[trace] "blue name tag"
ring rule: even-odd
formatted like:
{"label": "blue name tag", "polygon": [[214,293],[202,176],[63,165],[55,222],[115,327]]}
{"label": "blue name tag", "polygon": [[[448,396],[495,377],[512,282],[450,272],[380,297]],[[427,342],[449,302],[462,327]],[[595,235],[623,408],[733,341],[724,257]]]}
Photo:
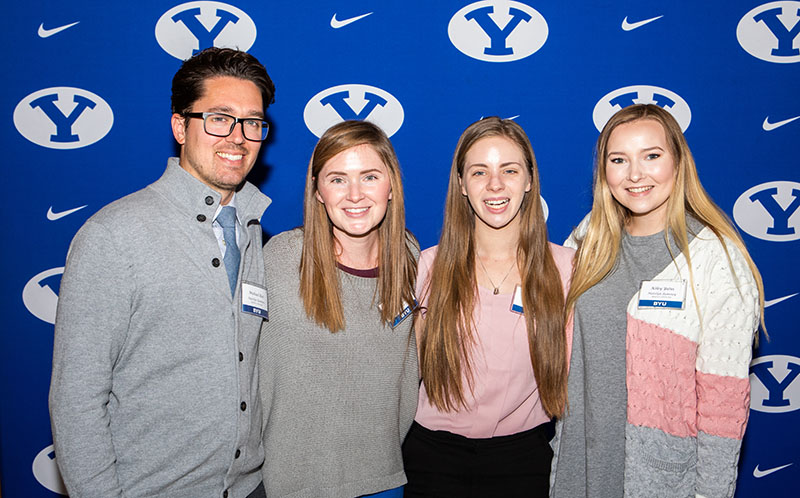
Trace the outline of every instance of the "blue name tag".
{"label": "blue name tag", "polygon": [[639,301],[639,307],[650,308],[663,308],[682,309],[684,304],[680,301],[668,301],[646,300],[643,299]]}
{"label": "blue name tag", "polygon": [[416,300],[413,301],[413,307],[406,304],[406,305],[402,312],[394,318],[392,325],[392,329],[396,327],[401,323],[417,308],[418,304]]}
{"label": "blue name tag", "polygon": [[257,307],[243,304],[242,309],[243,312],[258,316],[268,320],[268,311]]}

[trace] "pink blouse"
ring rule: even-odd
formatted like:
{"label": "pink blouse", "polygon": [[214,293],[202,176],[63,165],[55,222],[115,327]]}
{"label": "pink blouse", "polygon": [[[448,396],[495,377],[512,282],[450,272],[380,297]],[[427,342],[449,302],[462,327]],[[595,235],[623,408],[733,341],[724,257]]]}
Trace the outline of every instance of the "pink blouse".
{"label": "pink blouse", "polygon": [[[462,378],[467,406],[458,411],[442,412],[430,403],[423,382],[420,387],[418,408],[415,419],[419,424],[431,430],[443,430],[471,438],[486,438],[514,434],[531,429],[549,420],[542,407],[531,363],[524,316],[510,310],[513,294],[493,294],[491,290],[478,286],[479,301],[473,316],[476,328],[473,334],[475,341],[471,351],[473,378],[473,392],[469,390],[466,378]],[[551,243],[550,249],[560,274],[565,293],[568,287],[574,251]],[[419,261],[416,292],[420,297],[438,248],[434,246],[422,252]],[[427,298],[423,297],[422,307],[427,304]]]}

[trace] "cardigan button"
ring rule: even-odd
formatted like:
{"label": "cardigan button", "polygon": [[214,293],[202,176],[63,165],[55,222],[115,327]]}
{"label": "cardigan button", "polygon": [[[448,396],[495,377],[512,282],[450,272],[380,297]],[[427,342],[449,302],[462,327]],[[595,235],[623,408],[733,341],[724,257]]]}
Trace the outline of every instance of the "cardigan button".
{"label": "cardigan button", "polygon": [[228,496],[228,492],[229,491],[225,490],[222,495],[224,497],[222,498],[227,498]]}
{"label": "cardigan button", "polygon": [[220,262],[219,258],[216,258],[216,257],[212,259],[211,263],[215,268],[220,266]]}
{"label": "cardigan button", "polygon": [[213,205],[214,201],[213,197],[211,196],[206,196],[205,199],[205,203],[210,206]]}
{"label": "cardigan button", "polygon": [[206,221],[206,216],[202,214],[198,214],[196,218],[198,222],[202,222]]}
{"label": "cardigan button", "polygon": [[239,449],[237,449],[234,456],[235,456],[235,459],[238,459],[240,457],[241,453]]}
{"label": "cardigan button", "polygon": [[239,360],[240,362],[243,361],[244,357],[242,352],[239,352]]}
{"label": "cardigan button", "polygon": [[242,401],[240,406],[241,410],[241,411],[245,411],[247,407],[246,402]]}

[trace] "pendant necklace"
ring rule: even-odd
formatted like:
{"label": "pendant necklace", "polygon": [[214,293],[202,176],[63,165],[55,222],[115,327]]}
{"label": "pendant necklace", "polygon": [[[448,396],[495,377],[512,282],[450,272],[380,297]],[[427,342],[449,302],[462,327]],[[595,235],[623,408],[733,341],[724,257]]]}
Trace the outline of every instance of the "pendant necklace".
{"label": "pendant necklace", "polygon": [[506,274],[501,281],[499,285],[495,286],[488,273],[483,263],[481,258],[476,253],[476,257],[484,272],[486,276],[493,288],[493,295],[499,294],[499,288],[504,282],[507,278],[517,261],[512,262],[512,264]]}

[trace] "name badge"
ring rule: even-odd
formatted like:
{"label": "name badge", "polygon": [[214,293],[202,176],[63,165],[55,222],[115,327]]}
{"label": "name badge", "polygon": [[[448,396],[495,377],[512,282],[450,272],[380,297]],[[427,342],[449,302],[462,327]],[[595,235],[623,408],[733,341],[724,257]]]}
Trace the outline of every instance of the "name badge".
{"label": "name badge", "polygon": [[519,314],[523,314],[523,305],[521,285],[516,285],[514,292],[512,302],[510,309],[511,311]]}
{"label": "name badge", "polygon": [[395,317],[392,324],[392,328],[395,328],[407,318],[417,308],[418,304],[416,300],[413,301],[413,307],[404,302],[404,308],[400,314]]}
{"label": "name badge", "polygon": [[686,290],[686,281],[658,281],[643,281],[640,286],[638,309],[656,308],[683,309],[684,305]]}
{"label": "name badge", "polygon": [[241,290],[242,302],[242,312],[257,316],[268,320],[268,302],[267,291],[265,287],[245,282],[242,282]]}

